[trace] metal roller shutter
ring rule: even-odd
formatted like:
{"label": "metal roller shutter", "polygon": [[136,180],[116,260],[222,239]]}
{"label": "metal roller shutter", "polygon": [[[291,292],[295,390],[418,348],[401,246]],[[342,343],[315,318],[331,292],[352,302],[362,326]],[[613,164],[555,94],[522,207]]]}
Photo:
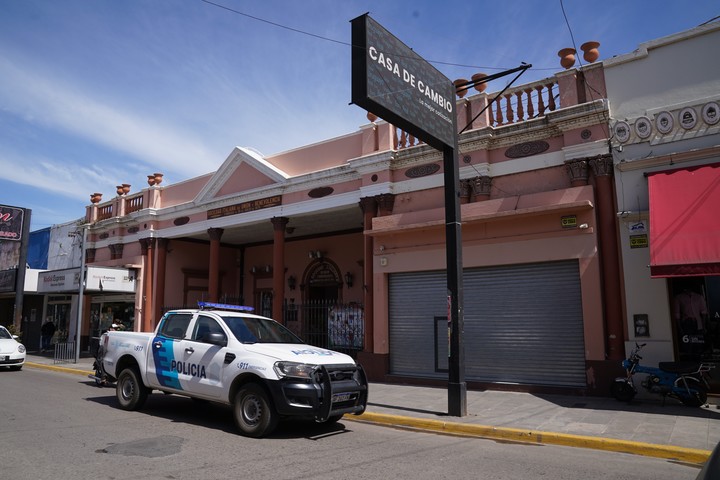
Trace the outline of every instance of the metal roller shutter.
{"label": "metal roller shutter", "polygon": [[[465,351],[466,380],[475,381],[583,387],[586,381],[579,267],[576,260],[470,269],[464,271]],[[390,321],[390,366],[392,374],[446,378],[447,374],[446,275],[444,271],[394,274],[390,276],[389,307]]]}

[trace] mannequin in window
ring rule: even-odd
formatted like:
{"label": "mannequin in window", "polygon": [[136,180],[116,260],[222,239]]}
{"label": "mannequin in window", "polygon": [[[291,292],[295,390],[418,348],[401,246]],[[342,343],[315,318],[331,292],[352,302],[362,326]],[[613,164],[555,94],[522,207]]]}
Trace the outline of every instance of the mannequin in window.
{"label": "mannequin in window", "polygon": [[673,316],[679,331],[681,342],[688,343],[690,347],[686,350],[697,354],[703,350],[704,338],[707,326],[707,319],[708,315],[707,306],[704,296],[700,293],[698,293],[692,284],[687,282],[683,284],[682,291],[675,296],[673,308]]}

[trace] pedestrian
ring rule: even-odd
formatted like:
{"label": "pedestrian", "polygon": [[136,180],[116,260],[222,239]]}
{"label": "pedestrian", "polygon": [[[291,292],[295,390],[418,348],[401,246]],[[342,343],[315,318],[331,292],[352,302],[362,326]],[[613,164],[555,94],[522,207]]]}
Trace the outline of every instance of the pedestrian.
{"label": "pedestrian", "polygon": [[48,320],[42,325],[41,330],[41,352],[44,352],[51,347],[50,346],[52,338],[56,330],[55,324],[50,319],[46,319]]}

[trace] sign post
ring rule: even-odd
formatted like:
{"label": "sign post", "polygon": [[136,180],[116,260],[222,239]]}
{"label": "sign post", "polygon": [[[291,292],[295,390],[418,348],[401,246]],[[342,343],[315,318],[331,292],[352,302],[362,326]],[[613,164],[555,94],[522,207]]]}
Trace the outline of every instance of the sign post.
{"label": "sign post", "polygon": [[464,372],[464,327],[460,204],[458,195],[459,175],[457,159],[457,118],[454,86],[451,81],[366,14],[351,20],[352,32],[352,102],[407,132],[443,153],[445,200],[447,281],[449,305],[448,315],[450,340],[448,398],[448,414],[452,416],[467,416],[466,388]]}

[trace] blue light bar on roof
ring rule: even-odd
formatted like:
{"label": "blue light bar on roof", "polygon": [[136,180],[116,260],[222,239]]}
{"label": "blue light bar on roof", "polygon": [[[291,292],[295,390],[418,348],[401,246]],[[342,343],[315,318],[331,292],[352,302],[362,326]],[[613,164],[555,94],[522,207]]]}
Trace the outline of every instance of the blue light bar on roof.
{"label": "blue light bar on roof", "polygon": [[254,311],[254,307],[236,305],[228,304],[224,304],[208,302],[199,301],[198,305],[200,309],[216,309],[229,310],[250,312]]}

